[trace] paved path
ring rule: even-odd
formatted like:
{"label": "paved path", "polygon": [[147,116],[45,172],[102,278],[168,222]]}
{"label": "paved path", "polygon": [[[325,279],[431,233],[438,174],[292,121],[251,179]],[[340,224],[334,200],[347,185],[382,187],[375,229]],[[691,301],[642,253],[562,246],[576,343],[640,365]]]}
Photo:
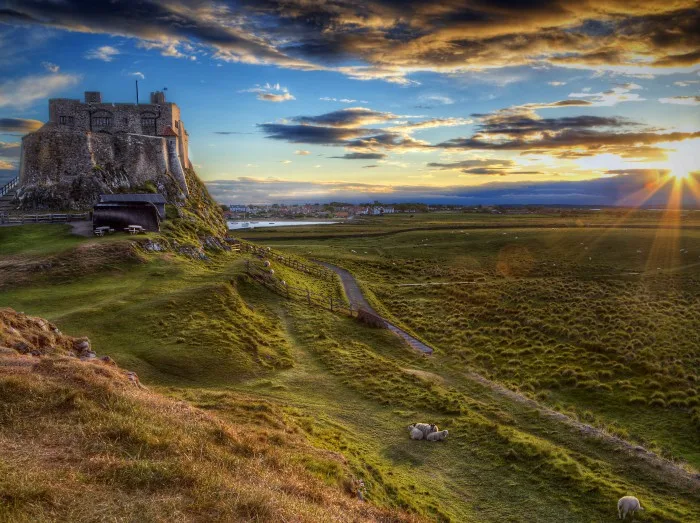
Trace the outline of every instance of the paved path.
{"label": "paved path", "polygon": [[[322,262],[316,262],[332,270],[340,276],[346,294],[352,306],[358,309],[363,309],[379,317],[382,317],[371,306],[366,300],[357,282],[350,272],[344,269],[328,263]],[[431,355],[434,350],[398,327],[394,325],[384,318],[382,318],[386,323],[388,329],[403,339],[409,346],[425,354]]]}
{"label": "paved path", "polygon": [[[644,461],[655,469],[672,476],[695,489],[700,488],[700,475],[686,470],[681,466],[658,455],[644,448],[612,435],[599,428],[580,422],[564,414],[551,409],[517,392],[511,390],[474,372],[465,372],[464,377],[479,383],[501,396],[528,406],[536,410],[545,417],[556,420],[576,429],[584,436],[599,438],[615,446],[631,458]],[[318,261],[318,263],[336,272],[340,277],[348,297],[353,306],[363,308],[376,315],[381,317],[368,303],[362,294],[361,290],[352,274],[346,270],[328,263]],[[433,349],[414,338],[404,331],[387,321],[388,328],[401,337],[412,347],[426,354],[432,354]]]}

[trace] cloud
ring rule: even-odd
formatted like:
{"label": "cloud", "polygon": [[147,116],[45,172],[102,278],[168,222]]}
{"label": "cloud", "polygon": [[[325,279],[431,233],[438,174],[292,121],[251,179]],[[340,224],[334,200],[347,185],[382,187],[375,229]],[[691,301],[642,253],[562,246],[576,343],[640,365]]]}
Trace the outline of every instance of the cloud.
{"label": "cloud", "polygon": [[78,83],[80,77],[75,75],[56,73],[58,74],[40,75],[28,76],[16,79],[11,79],[0,82],[0,107],[4,107],[9,106],[21,108],[28,107],[36,101],[40,100],[44,101],[52,95]]}
{"label": "cloud", "polygon": [[214,134],[225,135],[249,135],[254,133],[249,132],[245,132],[227,131],[214,131]]}
{"label": "cloud", "polygon": [[133,76],[137,78],[139,78],[143,80],[145,79],[145,75],[141,72],[137,71],[133,72],[129,72],[128,75]]}
{"label": "cloud", "polygon": [[[220,202],[239,201],[255,203],[326,201],[347,201],[359,203],[371,199],[379,199],[386,202],[396,202],[419,201],[429,203],[447,203],[468,205],[487,204],[521,204],[620,205],[631,206],[644,204],[654,206],[667,204],[673,185],[665,170],[649,169],[640,169],[631,171],[610,172],[608,177],[578,181],[557,180],[553,181],[492,182],[477,186],[454,185],[449,186],[370,184],[342,181],[322,182],[242,177],[234,180],[219,180],[208,182],[207,187],[214,197]],[[684,191],[682,204],[695,207],[700,203],[691,191]],[[700,175],[695,175],[696,182],[700,182]],[[650,197],[651,191],[657,191]]]}
{"label": "cloud", "polygon": [[116,56],[120,54],[120,51],[114,47],[110,46],[102,46],[91,50],[85,53],[85,58],[92,60],[99,60],[107,62],[111,62],[114,58]]}
{"label": "cloud", "polygon": [[387,154],[382,153],[353,152],[355,153],[348,153],[342,156],[333,156],[329,158],[335,158],[353,160],[378,160],[383,159],[387,157]]}
{"label": "cloud", "polygon": [[674,82],[675,87],[676,86],[683,87],[687,87],[696,84],[700,83],[700,80],[686,80],[684,81],[678,81]]}
{"label": "cloud", "polygon": [[567,82],[561,81],[551,81],[547,83],[551,86],[563,86],[567,84]]}
{"label": "cloud", "polygon": [[290,160],[283,160],[279,162],[283,164],[289,164],[293,162]]}
{"label": "cloud", "polygon": [[289,92],[287,88],[282,86],[278,83],[273,84],[267,83],[263,85],[256,85],[255,87],[239,91],[239,93],[256,93],[258,100],[273,102],[282,102],[295,100],[295,97]]}
{"label": "cloud", "polygon": [[10,162],[0,159],[0,170],[14,170],[16,169],[16,165]]}
{"label": "cloud", "polygon": [[[354,99],[344,98],[340,98],[340,99],[332,97],[322,97],[318,100],[324,101],[335,102],[346,103],[346,104],[358,102],[358,100]],[[359,99],[359,103],[363,103],[365,104],[370,103],[366,100],[360,100]]]}
{"label": "cloud", "polygon": [[53,63],[44,61],[45,62],[41,62],[42,67],[48,71],[52,73],[56,73],[60,70],[59,66]]}
{"label": "cloud", "polygon": [[677,96],[659,99],[660,102],[666,104],[689,105],[700,105],[700,96]]}
{"label": "cloud", "polygon": [[523,154],[547,154],[554,157],[572,159],[609,153],[625,158],[648,161],[666,159],[665,150],[655,146],[662,143],[680,141],[700,137],[700,132],[660,132],[643,128],[640,123],[620,117],[583,115],[554,118],[542,118],[527,106],[517,106],[482,115],[473,115],[480,119],[476,133],[469,137],[455,138],[439,143],[434,147],[461,150],[502,150],[519,151]]}
{"label": "cloud", "polygon": [[404,124],[387,128],[389,131],[410,133],[414,131],[442,127],[448,127],[468,125],[473,123],[473,119],[458,118],[452,117],[454,118],[434,118],[422,121]]}
{"label": "cloud", "polygon": [[36,120],[16,118],[0,118],[0,133],[19,133],[24,134],[35,131],[44,125],[43,122]]}
{"label": "cloud", "polygon": [[279,94],[271,93],[260,93],[256,96],[259,100],[273,102],[283,102],[288,101],[295,100],[295,97],[289,93],[283,93]]}
{"label": "cloud", "polygon": [[267,123],[258,125],[268,138],[286,141],[292,143],[319,144],[320,145],[342,145],[348,142],[348,140],[362,136],[367,133],[367,129],[356,129],[333,127],[306,125],[294,125]]}
{"label": "cloud", "polygon": [[633,102],[642,101],[646,100],[636,93],[632,93],[633,90],[640,90],[643,88],[639,85],[634,83],[627,83],[617,85],[607,91],[595,93],[588,91],[568,94],[570,98],[578,98],[585,99],[590,102],[589,105],[594,106],[613,106],[623,102]]}
{"label": "cloud", "polygon": [[297,116],[290,119],[291,121],[307,125],[320,125],[339,128],[355,128],[365,125],[382,123],[397,120],[398,116],[388,112],[382,112],[360,107],[352,107],[314,116]]}
{"label": "cloud", "polygon": [[295,153],[297,155],[306,156],[311,154],[310,151],[306,150],[296,150]]}
{"label": "cloud", "polygon": [[367,0],[360,11],[354,2],[335,1],[243,0],[233,3],[213,3],[197,0],[88,3],[84,0],[39,0],[32,2],[12,2],[0,12],[0,21],[10,24],[37,24],[76,32],[109,34],[135,38],[146,48],[159,49],[168,56],[192,55],[186,45],[221,61],[273,65],[304,70],[333,70],[359,80],[381,80],[403,85],[417,85],[410,75],[421,70],[445,73],[478,72],[493,68],[527,65],[558,65],[568,67],[619,70],[641,74],[666,68],[690,67],[700,62],[698,27],[700,16],[695,0],[634,3],[608,0],[527,2],[466,0],[444,2]]}
{"label": "cloud", "polygon": [[15,158],[19,158],[21,150],[21,142],[4,142],[0,141],[0,156],[5,158],[10,157]]}
{"label": "cloud", "polygon": [[446,163],[432,162],[427,164],[428,167],[440,170],[458,171],[464,174],[471,175],[494,175],[505,176],[514,166],[513,160],[487,159],[469,159],[459,161]]}
{"label": "cloud", "polygon": [[425,94],[418,97],[419,102],[415,107],[428,109],[438,105],[450,105],[454,104],[454,99],[446,95],[436,94]]}

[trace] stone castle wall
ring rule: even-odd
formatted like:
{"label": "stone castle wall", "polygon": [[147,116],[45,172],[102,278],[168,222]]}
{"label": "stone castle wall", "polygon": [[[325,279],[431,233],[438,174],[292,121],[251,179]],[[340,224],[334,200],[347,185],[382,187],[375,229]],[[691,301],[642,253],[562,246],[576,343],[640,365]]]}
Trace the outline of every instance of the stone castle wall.
{"label": "stone castle wall", "polygon": [[25,137],[22,143],[22,151],[19,198],[24,208],[88,208],[95,203],[100,194],[132,190],[143,186],[148,182],[158,182],[166,185],[158,190],[173,197],[182,197],[188,194],[184,171],[178,156],[176,139],[124,133],[115,135],[65,130],[56,131],[48,124],[44,128]]}
{"label": "stone castle wall", "polygon": [[[185,197],[188,191],[184,169],[191,167],[188,157],[188,137],[180,117],[179,107],[174,103],[151,104],[127,104],[97,103],[100,97],[99,93],[85,93],[91,104],[69,99],[53,99],[49,101],[49,121],[40,130],[23,137],[20,170],[20,186],[18,198],[22,207],[28,209],[53,208],[87,208],[93,205],[101,193],[124,192],[142,187],[148,182],[157,182],[159,191],[172,197]],[[163,93],[154,93],[161,95],[155,99],[165,102]]]}

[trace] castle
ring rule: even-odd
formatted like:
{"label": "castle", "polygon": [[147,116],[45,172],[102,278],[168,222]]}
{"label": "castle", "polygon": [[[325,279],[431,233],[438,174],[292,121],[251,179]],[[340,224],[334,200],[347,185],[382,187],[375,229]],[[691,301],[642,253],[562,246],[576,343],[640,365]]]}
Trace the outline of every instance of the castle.
{"label": "castle", "polygon": [[23,208],[79,208],[91,206],[101,194],[139,189],[150,182],[170,199],[187,196],[188,190],[184,170],[191,167],[188,155],[188,134],[180,117],[180,109],[175,103],[166,102],[164,91],[151,92],[150,104],[116,103],[104,103],[100,92],[85,92],[84,102],[73,99],[49,99],[49,121],[37,131],[23,137],[20,168],[18,197]]}

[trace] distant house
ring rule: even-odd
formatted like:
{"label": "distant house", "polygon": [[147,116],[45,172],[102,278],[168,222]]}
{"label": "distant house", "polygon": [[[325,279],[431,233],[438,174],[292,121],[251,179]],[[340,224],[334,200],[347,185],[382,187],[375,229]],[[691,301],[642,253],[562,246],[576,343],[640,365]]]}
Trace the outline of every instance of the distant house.
{"label": "distant house", "polygon": [[137,193],[133,194],[110,194],[100,195],[100,203],[121,203],[125,204],[136,203],[141,203],[145,202],[153,204],[157,210],[160,220],[165,220],[166,218],[165,208],[166,200],[162,194],[154,193]]}
{"label": "distant house", "polygon": [[93,228],[102,227],[109,227],[118,231],[122,231],[126,228],[132,225],[138,225],[149,231],[160,231],[160,218],[158,210],[153,203],[145,201],[139,202],[120,202],[98,203],[93,207]]}

